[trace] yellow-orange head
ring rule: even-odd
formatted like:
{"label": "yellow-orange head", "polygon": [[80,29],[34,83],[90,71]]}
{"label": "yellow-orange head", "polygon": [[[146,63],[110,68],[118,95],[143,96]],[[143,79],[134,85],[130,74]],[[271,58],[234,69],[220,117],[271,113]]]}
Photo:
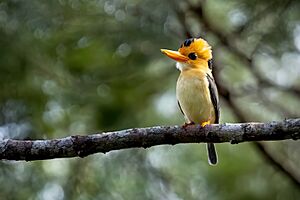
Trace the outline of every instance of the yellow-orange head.
{"label": "yellow-orange head", "polygon": [[211,47],[204,39],[200,38],[190,38],[185,40],[178,50],[179,51],[174,51],[165,49],[161,49],[161,51],[169,57],[177,61],[177,67],[181,70],[188,69],[186,68],[191,68],[208,67],[208,61],[212,59],[212,52]]}

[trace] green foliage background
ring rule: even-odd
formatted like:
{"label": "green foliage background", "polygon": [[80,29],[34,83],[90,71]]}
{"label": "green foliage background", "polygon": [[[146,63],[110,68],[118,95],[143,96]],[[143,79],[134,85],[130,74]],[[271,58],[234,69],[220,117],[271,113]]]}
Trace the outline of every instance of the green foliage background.
{"label": "green foliage background", "polygon": [[[177,108],[175,93],[175,83],[179,73],[175,68],[175,64],[160,53],[159,48],[177,49],[182,41],[186,38],[182,24],[176,10],[185,8],[185,3],[177,1],[138,0],[81,0],[33,1],[18,0],[0,1],[0,138],[36,139],[64,137],[73,134],[88,134],[98,131],[107,131],[146,126],[183,124],[183,118]],[[265,162],[257,150],[249,143],[236,145],[224,144],[217,145],[220,162],[215,168],[208,165],[204,145],[186,144],[153,147],[148,149],[132,149],[93,155],[85,158],[59,159],[44,161],[24,162],[0,161],[0,199],[41,199],[45,200],[78,199],[229,199],[297,199],[300,195],[300,190],[283,175]],[[258,42],[260,47],[254,57],[254,62],[262,74],[274,81],[281,87],[300,86],[300,4],[296,1],[291,3],[282,15],[278,18],[276,11],[285,7],[281,1],[226,1],[214,0],[203,3],[205,15],[211,25],[225,34],[230,35],[247,23],[252,22],[239,36],[240,40],[232,42],[249,55]],[[300,105],[298,97],[285,91],[270,87],[262,89],[253,76],[241,62],[239,58],[231,54],[225,46],[220,45],[220,39],[204,30],[197,18],[188,14],[187,22],[189,30],[196,36],[200,35],[208,40],[214,49],[215,62],[221,79],[219,83],[226,85],[233,91],[239,92],[245,89],[250,92],[234,99],[250,121],[267,121],[283,119],[292,116],[299,116]],[[299,166],[299,142],[280,142],[270,145],[284,160]],[[234,122],[238,121],[225,101],[221,98],[222,122]],[[262,12],[267,6],[272,8]],[[200,2],[192,1],[194,6]]]}

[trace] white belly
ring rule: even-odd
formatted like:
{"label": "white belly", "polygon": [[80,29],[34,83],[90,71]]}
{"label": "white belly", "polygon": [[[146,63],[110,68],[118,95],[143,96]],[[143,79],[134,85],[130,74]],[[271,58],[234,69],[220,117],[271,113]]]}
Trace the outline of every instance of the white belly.
{"label": "white belly", "polygon": [[209,121],[214,124],[215,118],[214,108],[210,98],[210,93],[208,87],[208,82],[206,78],[201,79],[197,77],[185,77],[181,75],[178,79],[177,84],[176,91],[177,99],[185,116],[187,121],[201,124],[201,123]]}

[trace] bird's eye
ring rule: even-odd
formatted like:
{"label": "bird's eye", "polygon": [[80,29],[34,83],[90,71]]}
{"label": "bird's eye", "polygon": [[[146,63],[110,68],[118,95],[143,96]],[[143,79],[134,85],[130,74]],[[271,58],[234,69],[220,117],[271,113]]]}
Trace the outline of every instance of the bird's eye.
{"label": "bird's eye", "polygon": [[196,60],[197,58],[197,54],[195,53],[191,53],[187,56],[192,60]]}

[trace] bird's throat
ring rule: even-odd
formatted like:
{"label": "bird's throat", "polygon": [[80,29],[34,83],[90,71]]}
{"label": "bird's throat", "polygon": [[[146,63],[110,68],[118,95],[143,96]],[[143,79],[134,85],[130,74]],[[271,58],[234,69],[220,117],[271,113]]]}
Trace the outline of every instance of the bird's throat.
{"label": "bird's throat", "polygon": [[181,71],[187,70],[193,67],[190,65],[190,64],[182,62],[176,62],[176,68]]}

